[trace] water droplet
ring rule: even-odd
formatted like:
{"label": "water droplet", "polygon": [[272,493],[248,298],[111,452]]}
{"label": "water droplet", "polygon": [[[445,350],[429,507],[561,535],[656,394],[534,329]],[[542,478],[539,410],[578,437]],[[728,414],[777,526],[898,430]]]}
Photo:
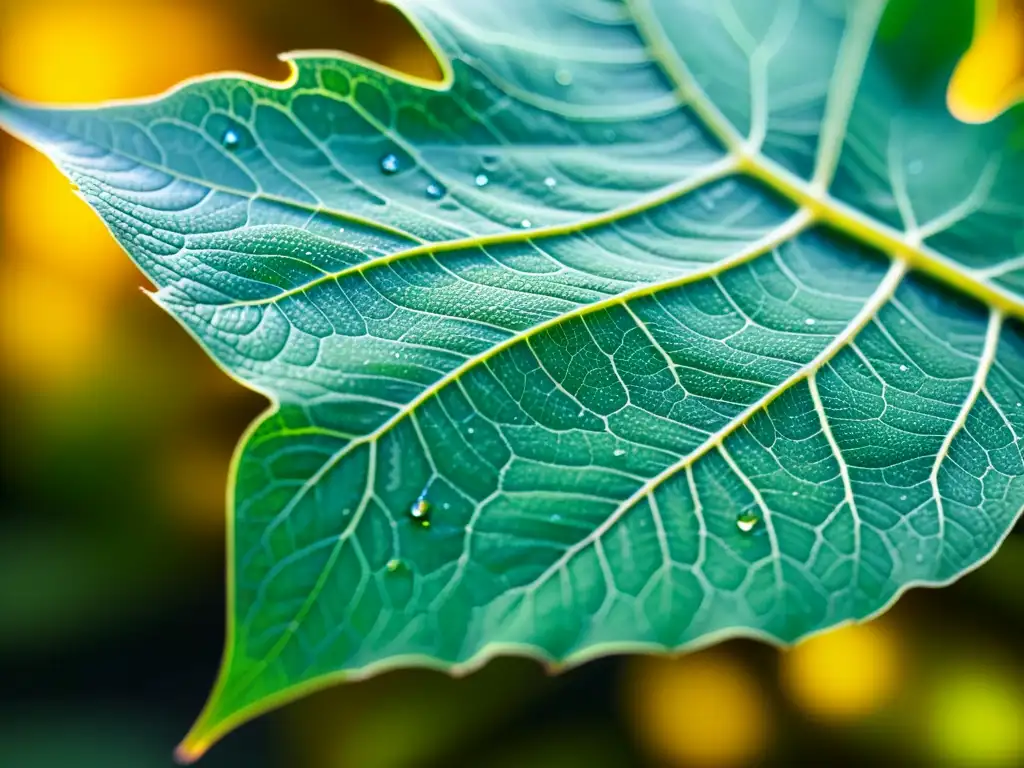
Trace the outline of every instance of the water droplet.
{"label": "water droplet", "polygon": [[380,161],[380,167],[383,173],[387,175],[392,175],[398,172],[400,168],[400,163],[398,157],[392,153],[384,156]]}
{"label": "water droplet", "polygon": [[617,137],[616,131],[612,129],[606,129],[604,133],[604,137],[606,141],[610,143],[616,141]]}
{"label": "water droplet", "polygon": [[571,84],[573,80],[573,75],[571,71],[567,69],[561,68],[555,72],[555,79],[558,84],[563,86],[567,86]]}
{"label": "water droplet", "polygon": [[907,170],[911,175],[915,175],[920,174],[923,169],[923,162],[920,160],[914,160],[909,162],[907,166]]}
{"label": "water droplet", "polygon": [[528,219],[523,219],[521,223],[522,228],[527,229],[532,227],[532,222]]}
{"label": "water droplet", "polygon": [[553,188],[557,186],[557,180],[553,177],[549,177],[551,176],[545,178],[544,182],[545,186],[549,188]]}
{"label": "water droplet", "polygon": [[486,186],[489,182],[489,178],[484,174],[478,174],[475,178],[475,182],[476,186],[481,187]]}
{"label": "water droplet", "polygon": [[899,497],[900,501],[905,501],[907,500],[908,496],[904,494]]}
{"label": "water droplet", "polygon": [[469,427],[467,430],[467,433],[471,435],[474,434],[474,430],[475,431],[473,427]]}
{"label": "water droplet", "polygon": [[752,531],[761,520],[758,516],[750,514],[745,514],[737,518],[736,525],[741,532],[747,533]]}
{"label": "water droplet", "polygon": [[410,514],[412,518],[418,521],[425,527],[429,526],[430,505],[424,496],[420,496],[412,505],[410,509]]}
{"label": "water droplet", "polygon": [[918,553],[915,557],[915,562],[919,564],[924,562],[924,556],[922,553]]}
{"label": "water droplet", "polygon": [[1015,405],[1015,407],[1021,407],[1022,403],[1020,402],[1016,402]]}
{"label": "water droplet", "polygon": [[346,231],[345,227],[342,226],[338,228],[338,232],[340,233],[344,233]]}
{"label": "water droplet", "polygon": [[616,449],[612,452],[614,456],[619,457],[624,456],[627,452],[623,449]]}
{"label": "water droplet", "polygon": [[222,136],[222,143],[224,147],[230,150],[236,148],[240,142],[240,135],[235,129],[227,129]]}
{"label": "water droplet", "polygon": [[560,515],[556,513],[551,516],[551,521],[554,522],[558,522],[562,520],[561,515]]}
{"label": "water droplet", "polygon": [[386,568],[389,573],[394,573],[401,569],[403,565],[402,561],[398,559],[391,559],[386,563]]}
{"label": "water droplet", "polygon": [[797,497],[799,496],[799,491],[793,491],[792,494],[792,496]]}
{"label": "water droplet", "polygon": [[905,372],[909,369],[908,368],[906,365],[902,364],[898,367],[901,372]]}
{"label": "water droplet", "polygon": [[805,323],[807,326],[811,326],[815,324],[816,320],[812,318],[807,318],[806,320],[805,318]]}
{"label": "water droplet", "polygon": [[446,190],[444,186],[437,182],[431,182],[426,188],[426,193],[428,197],[436,200],[442,198],[446,194]]}
{"label": "water droplet", "polygon": [[308,257],[313,255],[311,251],[305,251],[304,254],[304,255]]}

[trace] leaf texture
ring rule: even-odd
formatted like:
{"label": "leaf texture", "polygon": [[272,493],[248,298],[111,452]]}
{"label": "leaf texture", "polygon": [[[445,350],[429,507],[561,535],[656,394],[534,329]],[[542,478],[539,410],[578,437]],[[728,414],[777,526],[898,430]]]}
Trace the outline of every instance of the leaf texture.
{"label": "leaf texture", "polygon": [[914,91],[902,83],[876,34],[886,4],[878,0],[516,0],[397,0],[439,54],[445,82],[423,83],[340,54],[292,54],[292,80],[280,85],[237,75],[202,78],[151,101],[55,110],[0,97],[0,122],[54,158],[156,287],[155,297],[231,375],[272,399],[274,407],[247,433],[236,456],[230,514],[228,642],[220,681],[179,756],[189,760],[239,722],[330,682],[410,663],[468,670],[497,653],[525,653],[562,665],[613,651],[675,649],[742,634],[782,643],[884,610],[908,586],[944,584],[986,560],[1013,525],[1024,503],[1024,271],[1024,158],[1008,117],[986,126],[963,126],[945,114],[942,82]]}

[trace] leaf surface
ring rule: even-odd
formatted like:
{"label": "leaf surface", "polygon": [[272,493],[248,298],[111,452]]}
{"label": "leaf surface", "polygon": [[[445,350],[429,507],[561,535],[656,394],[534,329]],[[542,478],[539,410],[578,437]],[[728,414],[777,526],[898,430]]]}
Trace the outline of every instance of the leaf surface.
{"label": "leaf surface", "polygon": [[615,651],[677,649],[742,634],[781,643],[882,611],[908,586],[944,584],[988,559],[1024,506],[1024,334],[1024,159],[1009,116],[986,126],[961,126],[943,108],[944,81],[910,88],[897,71],[901,38],[886,43],[876,34],[886,6],[877,0],[734,0],[401,0],[397,3],[434,46],[446,75],[443,84],[422,83],[341,54],[294,54],[292,80],[280,85],[240,76],[206,77],[150,101],[56,110],[0,97],[0,122],[53,157],[158,289],[154,296],[230,374],[274,401],[240,444],[231,486],[228,642],[219,683],[179,755],[190,760],[241,721],[331,682],[409,663],[468,671],[497,653],[526,653],[561,665]]}

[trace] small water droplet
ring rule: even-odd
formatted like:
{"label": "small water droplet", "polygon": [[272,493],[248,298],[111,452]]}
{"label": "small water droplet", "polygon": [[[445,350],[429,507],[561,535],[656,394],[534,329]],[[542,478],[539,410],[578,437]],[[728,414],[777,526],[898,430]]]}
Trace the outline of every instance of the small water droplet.
{"label": "small water droplet", "polygon": [[467,433],[471,435],[474,434],[474,430],[475,431],[473,427],[469,427],[467,430]]}
{"label": "small water droplet", "polygon": [[902,372],[907,372],[908,368],[905,364],[901,364],[898,369]]}
{"label": "small water droplet", "polygon": [[799,495],[799,491],[793,491],[792,494],[793,497],[798,497]]}
{"label": "small water droplet", "polygon": [[430,505],[424,496],[420,496],[412,505],[410,509],[410,515],[416,520],[422,522],[429,522],[430,509]]}
{"label": "small water droplet", "polygon": [[521,223],[522,228],[527,229],[532,227],[532,222],[528,219],[523,219]]}
{"label": "small water droplet", "polygon": [[386,563],[386,568],[389,573],[394,573],[401,569],[403,565],[402,561],[398,559],[391,559]]}
{"label": "small water droplet", "polygon": [[227,129],[222,136],[222,143],[224,147],[230,150],[236,148],[240,142],[240,135],[235,129]]}
{"label": "small water droplet", "polygon": [[338,232],[340,233],[344,233],[346,230],[344,226],[342,226],[338,228]]}
{"label": "small water droplet", "polygon": [[571,71],[564,68],[559,68],[555,74],[555,79],[558,84],[563,86],[567,86],[571,84],[573,80],[573,75]]}
{"label": "small water droplet", "polygon": [[918,553],[915,557],[915,562],[919,564],[924,562],[924,556],[922,553]]}
{"label": "small water droplet", "polygon": [[619,457],[624,456],[627,452],[623,449],[616,449],[612,452],[614,456]]}
{"label": "small water droplet", "polygon": [[313,255],[311,251],[305,251],[304,254],[304,255],[308,257]]}
{"label": "small water droplet", "polygon": [[923,162],[920,160],[914,160],[909,162],[907,166],[907,171],[912,175],[916,175],[920,173],[923,169]]}
{"label": "small water droplet", "polygon": [[557,186],[557,180],[553,177],[549,177],[551,176],[545,178],[544,182],[545,186],[549,188],[553,188]]}
{"label": "small water droplet", "polygon": [[899,497],[900,501],[905,501],[907,500],[908,496],[904,494]]}
{"label": "small water droplet", "polygon": [[475,183],[477,187],[482,187],[486,186],[489,182],[489,178],[484,174],[478,174],[475,178]]}
{"label": "small water droplet", "polygon": [[436,182],[431,182],[426,188],[426,193],[428,197],[436,200],[442,198],[446,193],[444,186]]}
{"label": "small water droplet", "polygon": [[400,163],[398,158],[395,154],[391,153],[380,159],[380,167],[383,173],[387,175],[392,175],[398,172],[400,168]]}
{"label": "small water droplet", "polygon": [[760,519],[757,515],[745,514],[737,518],[736,523],[738,529],[742,532],[747,533],[752,531],[760,521]]}
{"label": "small water droplet", "polygon": [[551,521],[554,522],[558,522],[562,520],[561,515],[560,515],[556,513],[551,516]]}
{"label": "small water droplet", "polygon": [[1019,407],[1018,408],[1022,406],[1022,403],[1020,402],[1016,402],[1015,405],[1015,407]]}
{"label": "small water droplet", "polygon": [[805,323],[807,326],[811,326],[815,324],[816,320],[812,318],[807,318],[806,320],[805,318]]}

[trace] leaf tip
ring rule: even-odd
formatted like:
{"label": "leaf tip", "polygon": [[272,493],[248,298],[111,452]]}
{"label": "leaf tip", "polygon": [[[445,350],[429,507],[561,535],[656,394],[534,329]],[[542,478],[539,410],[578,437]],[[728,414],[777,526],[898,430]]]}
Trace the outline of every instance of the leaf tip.
{"label": "leaf tip", "polygon": [[184,741],[176,747],[173,754],[173,758],[176,763],[180,765],[191,765],[197,762],[207,750],[210,745],[200,742],[191,740],[189,736]]}

